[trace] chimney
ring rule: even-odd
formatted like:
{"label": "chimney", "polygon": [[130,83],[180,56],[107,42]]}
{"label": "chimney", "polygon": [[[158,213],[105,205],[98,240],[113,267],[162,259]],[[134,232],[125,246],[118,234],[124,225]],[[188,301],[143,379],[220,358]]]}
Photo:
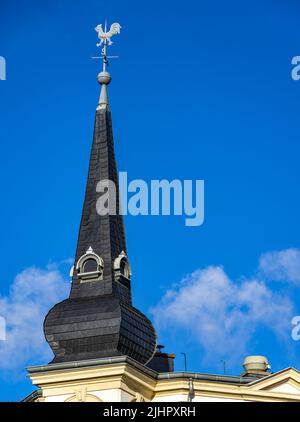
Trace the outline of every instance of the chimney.
{"label": "chimney", "polygon": [[267,358],[264,356],[249,356],[245,358],[243,365],[245,372],[241,375],[244,376],[251,376],[259,378],[259,377],[263,377],[269,375],[267,371],[271,369],[271,367],[268,362]]}
{"label": "chimney", "polygon": [[165,353],[161,350],[165,347],[162,345],[157,345],[156,353],[154,355],[152,359],[146,366],[156,371],[161,373],[166,372],[174,372],[174,360],[175,356],[176,355],[172,354]]}

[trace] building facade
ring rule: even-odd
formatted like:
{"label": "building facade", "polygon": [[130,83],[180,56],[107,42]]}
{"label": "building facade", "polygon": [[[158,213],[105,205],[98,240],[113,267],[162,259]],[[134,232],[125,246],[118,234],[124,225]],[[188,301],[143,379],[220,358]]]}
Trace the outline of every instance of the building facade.
{"label": "building facade", "polygon": [[208,374],[181,372],[157,372],[125,356],[110,358],[104,358],[97,360],[53,364],[28,368],[29,375],[33,383],[41,388],[25,399],[25,401],[48,402],[187,402],[300,402],[300,373],[291,367],[273,374],[267,373],[245,373],[241,376],[212,375]]}

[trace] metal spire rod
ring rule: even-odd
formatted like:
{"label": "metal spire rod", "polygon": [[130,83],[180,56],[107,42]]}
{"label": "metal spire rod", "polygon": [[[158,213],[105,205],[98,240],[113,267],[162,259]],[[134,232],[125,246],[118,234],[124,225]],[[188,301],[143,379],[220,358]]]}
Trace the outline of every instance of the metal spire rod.
{"label": "metal spire rod", "polygon": [[[105,38],[104,41],[104,45],[102,50],[103,60],[103,72],[106,72],[107,70],[107,38]],[[105,27],[104,32],[107,33],[107,20],[105,20]]]}

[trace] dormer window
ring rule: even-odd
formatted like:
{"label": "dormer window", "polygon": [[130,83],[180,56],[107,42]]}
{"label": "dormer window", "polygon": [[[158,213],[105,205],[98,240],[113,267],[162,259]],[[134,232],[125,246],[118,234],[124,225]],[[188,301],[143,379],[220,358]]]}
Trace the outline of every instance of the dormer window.
{"label": "dormer window", "polygon": [[129,278],[128,264],[127,260],[123,258],[120,263],[120,270],[121,274],[125,276],[127,278]]}
{"label": "dormer window", "polygon": [[124,251],[122,251],[119,256],[115,259],[114,264],[115,277],[117,281],[118,280],[122,277],[123,277],[128,280],[130,280],[131,276],[131,269],[129,264],[128,259]]}
{"label": "dormer window", "polygon": [[98,264],[96,260],[97,259],[92,258],[88,258],[83,264],[82,269],[83,267],[83,272],[86,273],[90,272],[94,272],[98,270]]}
{"label": "dormer window", "polygon": [[103,278],[103,273],[104,263],[101,257],[94,253],[93,249],[90,247],[82,257],[78,261],[76,267],[77,273],[79,278],[82,282],[102,280]]}

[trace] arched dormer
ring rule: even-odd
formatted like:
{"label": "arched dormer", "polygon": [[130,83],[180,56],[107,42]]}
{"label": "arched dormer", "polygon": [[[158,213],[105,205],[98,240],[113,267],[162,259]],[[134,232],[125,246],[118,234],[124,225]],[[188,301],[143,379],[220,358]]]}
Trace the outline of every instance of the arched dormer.
{"label": "arched dormer", "polygon": [[80,257],[76,265],[76,268],[79,279],[83,282],[90,281],[90,280],[95,281],[103,279],[103,274],[104,262],[102,258],[94,252],[90,246],[84,255]]}
{"label": "arched dormer", "polygon": [[114,263],[114,267],[115,279],[119,281],[120,277],[124,277],[125,279],[130,280],[131,276],[131,269],[128,260],[127,256],[123,250],[115,260]]}

